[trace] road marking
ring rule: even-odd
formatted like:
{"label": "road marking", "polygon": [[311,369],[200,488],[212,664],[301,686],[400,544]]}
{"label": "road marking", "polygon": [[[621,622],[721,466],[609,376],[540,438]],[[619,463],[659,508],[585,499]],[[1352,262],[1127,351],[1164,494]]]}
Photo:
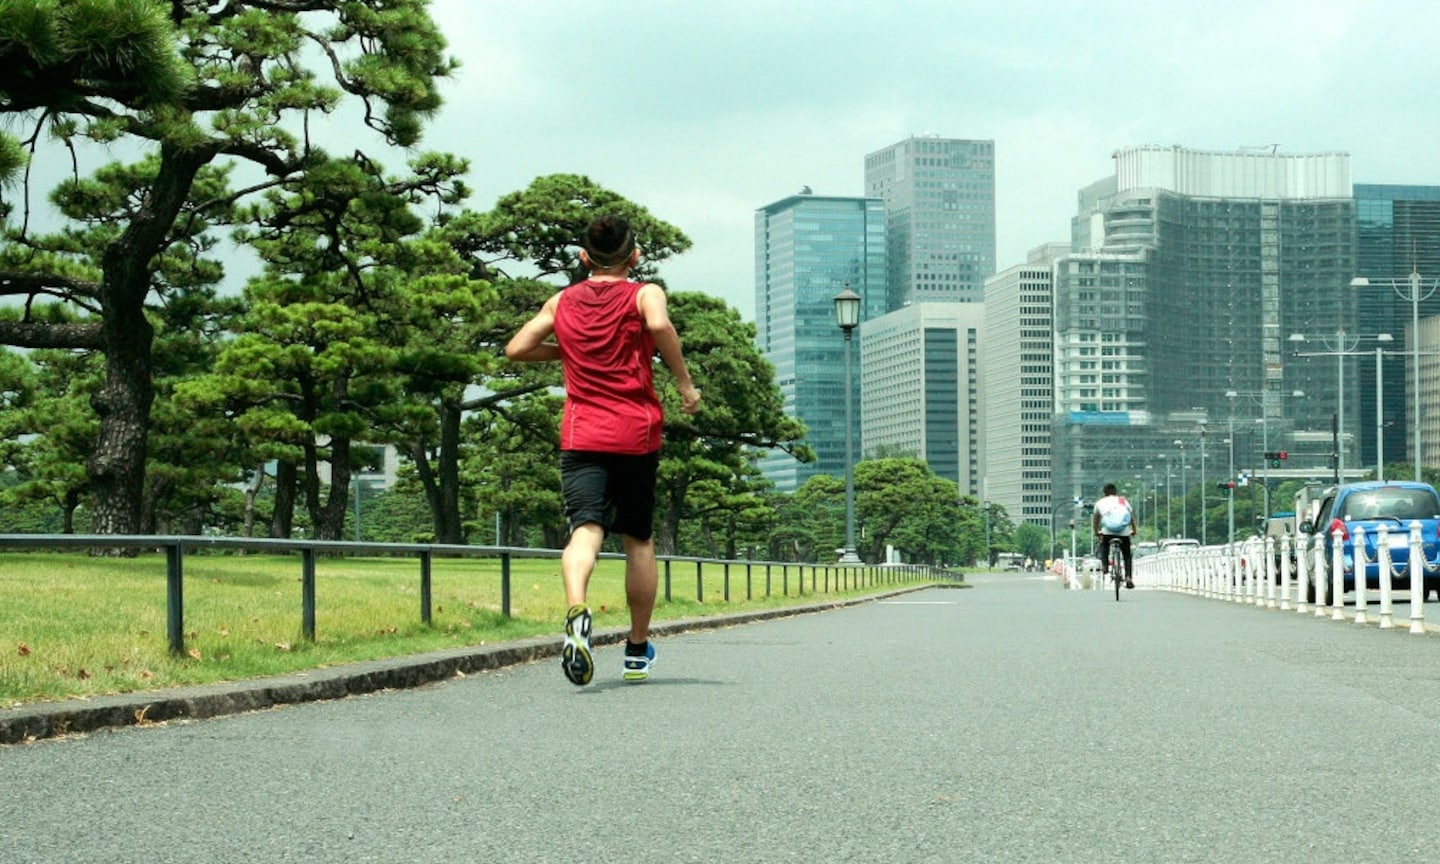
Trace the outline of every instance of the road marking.
{"label": "road marking", "polygon": [[887,600],[883,601],[878,601],[883,605],[959,605],[957,601],[898,601]]}

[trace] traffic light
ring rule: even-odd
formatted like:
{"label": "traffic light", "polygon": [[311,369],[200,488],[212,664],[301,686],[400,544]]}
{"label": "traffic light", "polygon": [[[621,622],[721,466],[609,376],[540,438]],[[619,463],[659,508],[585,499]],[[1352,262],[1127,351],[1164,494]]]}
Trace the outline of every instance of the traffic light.
{"label": "traffic light", "polygon": [[1288,460],[1288,451],[1268,451],[1264,453],[1264,457],[1272,468],[1280,468],[1283,461]]}
{"label": "traffic light", "polygon": [[1234,481],[1224,481],[1217,484],[1217,488],[1222,491],[1232,490],[1236,484]]}

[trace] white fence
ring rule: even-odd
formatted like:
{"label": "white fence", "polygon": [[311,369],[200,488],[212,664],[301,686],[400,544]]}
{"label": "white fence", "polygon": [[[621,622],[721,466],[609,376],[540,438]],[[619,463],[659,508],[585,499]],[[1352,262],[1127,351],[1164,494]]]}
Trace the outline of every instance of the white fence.
{"label": "white fence", "polygon": [[[1277,546],[1274,538],[1251,538],[1237,543],[1169,551],[1134,560],[1135,584],[1138,589],[1169,590],[1219,600],[1366,624],[1370,622],[1371,597],[1375,590],[1367,588],[1365,574],[1368,564],[1364,528],[1353,529],[1355,603],[1350,615],[1346,613],[1341,530],[1334,531],[1331,556],[1327,562],[1321,535],[1301,536],[1293,550],[1290,536],[1281,537]],[[1378,626],[1383,629],[1395,628],[1391,578],[1409,586],[1409,633],[1424,633],[1425,578],[1440,578],[1440,565],[1427,567],[1419,522],[1413,522],[1394,542],[1408,548],[1407,564],[1397,568],[1392,561],[1392,534],[1383,524],[1378,530]],[[1105,589],[1104,580],[1075,573],[1074,561],[1066,561],[1067,586]]]}

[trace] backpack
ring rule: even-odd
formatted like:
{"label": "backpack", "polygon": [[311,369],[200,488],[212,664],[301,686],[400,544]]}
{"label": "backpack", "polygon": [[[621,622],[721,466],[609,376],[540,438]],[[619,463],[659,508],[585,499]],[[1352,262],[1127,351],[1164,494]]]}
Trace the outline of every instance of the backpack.
{"label": "backpack", "polygon": [[1100,523],[1103,532],[1110,534],[1122,534],[1128,531],[1132,519],[1131,508],[1125,498],[1116,495],[1114,506],[1108,507],[1100,513]]}

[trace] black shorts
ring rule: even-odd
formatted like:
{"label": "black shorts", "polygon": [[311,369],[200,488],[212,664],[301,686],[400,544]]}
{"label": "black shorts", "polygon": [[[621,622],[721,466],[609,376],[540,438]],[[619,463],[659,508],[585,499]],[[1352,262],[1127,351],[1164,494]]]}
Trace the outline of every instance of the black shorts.
{"label": "black shorts", "polygon": [[586,523],[600,524],[607,534],[620,533],[644,542],[653,536],[653,517],[659,452],[636,455],[581,451],[562,451],[560,455],[562,494],[566,518],[571,531]]}

